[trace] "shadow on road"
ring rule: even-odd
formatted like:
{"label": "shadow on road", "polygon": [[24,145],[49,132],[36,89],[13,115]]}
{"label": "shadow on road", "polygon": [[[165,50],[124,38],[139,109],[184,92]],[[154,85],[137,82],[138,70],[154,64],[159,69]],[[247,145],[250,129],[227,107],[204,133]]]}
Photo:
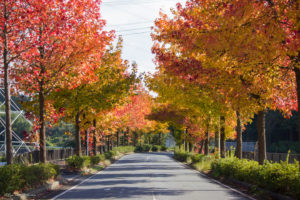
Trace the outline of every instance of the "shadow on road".
{"label": "shadow on road", "polygon": [[[77,199],[101,199],[114,198],[125,199],[141,197],[146,196],[151,196],[157,193],[161,195],[172,196],[181,195],[183,191],[174,190],[170,190],[161,188],[157,188],[135,187],[110,187],[108,188],[103,188],[87,189],[81,190],[81,189],[74,191],[73,192],[71,196],[60,197],[60,199],[70,199],[68,198]],[[75,193],[79,194],[81,195],[75,195],[77,194]]]}

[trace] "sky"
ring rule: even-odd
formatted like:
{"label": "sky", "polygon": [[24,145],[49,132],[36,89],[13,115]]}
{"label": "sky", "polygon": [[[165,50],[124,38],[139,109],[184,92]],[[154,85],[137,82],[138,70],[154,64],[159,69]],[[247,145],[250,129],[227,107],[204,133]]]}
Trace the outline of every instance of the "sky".
{"label": "sky", "polygon": [[155,72],[155,66],[153,62],[154,55],[151,53],[151,49],[153,42],[150,36],[151,31],[150,27],[154,25],[154,20],[159,17],[159,12],[161,8],[164,13],[170,14],[170,8],[174,8],[177,2],[184,3],[186,0],[103,0],[101,8],[102,18],[106,20],[107,24],[106,30],[114,29],[117,35],[123,35],[123,59],[127,59],[131,62],[135,61],[138,65],[138,73],[149,72]]}

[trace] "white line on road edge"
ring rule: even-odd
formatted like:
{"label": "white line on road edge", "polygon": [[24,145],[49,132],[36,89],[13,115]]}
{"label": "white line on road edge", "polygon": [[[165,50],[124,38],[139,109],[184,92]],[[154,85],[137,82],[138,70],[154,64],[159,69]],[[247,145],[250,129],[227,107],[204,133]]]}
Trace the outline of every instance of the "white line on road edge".
{"label": "white line on road edge", "polygon": [[[84,183],[95,176],[100,174],[104,172],[105,170],[111,166],[111,165],[107,167],[95,174],[85,179],[76,185],[75,185],[72,187],[57,195],[50,200],[54,200],[65,194],[71,190],[75,189],[75,188]],[[113,163],[114,164],[118,162],[125,156],[126,156],[125,154],[122,158]]]}
{"label": "white line on road edge", "polygon": [[235,189],[220,182],[210,177],[205,174],[190,167],[178,161],[172,157],[172,159],[178,163],[186,168],[187,167],[195,172],[200,174],[213,181],[220,185],[222,185],[222,186],[227,188],[243,196],[252,200],[256,200],[256,199],[242,192]]}

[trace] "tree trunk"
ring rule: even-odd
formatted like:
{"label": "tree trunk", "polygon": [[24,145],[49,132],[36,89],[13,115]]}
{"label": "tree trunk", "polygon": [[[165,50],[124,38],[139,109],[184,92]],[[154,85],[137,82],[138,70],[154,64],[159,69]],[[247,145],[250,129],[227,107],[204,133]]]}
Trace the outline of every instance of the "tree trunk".
{"label": "tree trunk", "polygon": [[214,151],[215,149],[215,154],[219,156],[218,157],[220,156],[220,126],[218,125],[216,126],[215,127],[215,147]]}
{"label": "tree trunk", "polygon": [[96,130],[96,119],[94,119],[93,122],[93,128],[94,126],[93,135],[93,154],[96,155],[97,155],[97,145]]}
{"label": "tree trunk", "polygon": [[113,135],[110,136],[111,146],[111,150],[113,150],[114,146],[114,139]]}
{"label": "tree trunk", "polygon": [[193,145],[190,141],[189,144],[189,152],[193,152]]}
{"label": "tree trunk", "polygon": [[79,116],[80,118],[80,112],[78,111],[75,117],[75,130],[76,146],[76,155],[81,156],[82,152],[81,148],[81,144],[80,129],[80,124],[79,126],[80,121]]}
{"label": "tree trunk", "polygon": [[158,141],[158,145],[161,145],[161,132],[159,132],[158,138],[159,136]]}
{"label": "tree trunk", "polygon": [[202,154],[204,145],[204,140],[201,140],[200,145],[201,145],[199,151],[200,154]]}
{"label": "tree trunk", "polygon": [[226,117],[222,116],[220,118],[220,143],[221,157],[224,158],[225,158],[226,153],[225,138],[225,118]]}
{"label": "tree trunk", "polygon": [[[299,144],[298,148],[300,152],[300,69],[296,67],[295,66],[294,71],[296,75],[296,86],[297,96],[298,112],[298,142]],[[300,169],[300,161],[299,163],[299,171]],[[298,56],[299,58],[299,54],[298,52]],[[300,156],[299,154],[299,158],[300,160]]]}
{"label": "tree trunk", "polygon": [[87,128],[86,131],[86,155],[89,156],[89,136],[90,138],[89,133],[89,128]]}
{"label": "tree trunk", "polygon": [[117,135],[117,139],[116,144],[117,148],[119,145],[119,141],[120,143],[119,139],[120,141],[119,132],[118,130],[116,134]]}
{"label": "tree trunk", "polygon": [[[9,73],[8,52],[7,29],[7,25],[5,21],[4,25],[3,34],[3,47],[4,45],[3,54],[4,75],[4,82],[5,102],[5,110],[6,122],[5,126],[6,130],[6,157],[6,161],[8,165],[13,164],[13,155],[12,136],[11,115],[11,102],[10,97],[11,99],[10,92],[10,84]],[[8,18],[6,5],[6,1],[4,4],[4,10],[3,15],[4,13],[4,18],[7,22]]]}
{"label": "tree trunk", "polygon": [[266,143],[265,126],[265,110],[258,112],[258,123],[257,121],[258,129],[258,160],[260,165],[262,165],[263,164],[265,159],[266,159]]}
{"label": "tree trunk", "polygon": [[110,149],[110,147],[109,136],[106,136],[106,148],[107,150],[105,151],[109,151]]}
{"label": "tree trunk", "polygon": [[209,155],[209,122],[207,122],[206,138],[205,141],[205,155]]}
{"label": "tree trunk", "polygon": [[126,144],[126,142],[127,138],[126,140],[127,136],[127,132],[125,131],[124,130],[123,139],[123,146],[127,145]]}
{"label": "tree trunk", "polygon": [[[45,163],[46,163],[46,138],[45,127],[45,123],[44,114],[45,116],[44,109],[45,99],[43,87],[44,87],[44,79],[42,79],[39,85],[40,86],[39,89],[40,89],[39,94],[39,113],[40,133],[40,162]],[[42,75],[44,72],[44,67],[42,67]]]}
{"label": "tree trunk", "polygon": [[237,125],[236,130],[237,134],[236,143],[236,157],[240,159],[242,159],[242,132],[241,121],[240,114],[237,110],[236,114],[237,118]]}

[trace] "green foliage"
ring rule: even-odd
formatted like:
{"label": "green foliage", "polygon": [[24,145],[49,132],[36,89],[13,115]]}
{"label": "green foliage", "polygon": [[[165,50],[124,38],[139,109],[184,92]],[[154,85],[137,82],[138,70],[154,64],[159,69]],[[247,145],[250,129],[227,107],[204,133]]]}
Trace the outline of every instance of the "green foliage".
{"label": "green foliage", "polygon": [[0,156],[0,162],[6,162],[6,157],[4,156]]}
{"label": "green foliage", "polygon": [[6,193],[12,193],[16,190],[20,190],[22,186],[21,175],[21,170],[20,165],[5,165],[7,166],[0,167],[0,195],[4,195]]}
{"label": "green foliage", "polygon": [[160,147],[160,150],[163,151],[167,151],[169,149],[167,147],[163,145],[163,146]]}
{"label": "green foliage", "polygon": [[276,143],[272,143],[269,148],[269,152],[282,153],[287,153],[290,149],[291,153],[298,153],[299,142],[283,141],[279,141]]}
{"label": "green foliage", "polygon": [[241,160],[236,158],[228,158],[224,159],[219,159],[212,163],[212,173],[216,176],[223,176],[233,178],[253,184],[263,188],[265,188],[275,192],[287,194],[299,199],[300,195],[300,180],[299,163],[290,164],[287,162],[275,163],[271,163],[266,161],[264,165],[260,165],[255,161],[251,161],[244,159]]}
{"label": "green foliage", "polygon": [[181,162],[189,162],[187,161],[191,160],[192,154],[188,152],[180,151],[175,151],[174,156],[175,159]]}
{"label": "green foliage", "polygon": [[35,165],[29,166],[22,166],[21,169],[21,173],[24,180],[24,185],[27,187],[32,187],[32,185],[36,185],[41,184],[45,182],[49,179],[55,177],[59,174],[59,166],[51,164],[44,164],[40,163]]}
{"label": "green foliage", "polygon": [[134,152],[137,152],[135,153],[139,152],[143,152],[143,146],[136,146],[134,150]]}
{"label": "green foliage", "polygon": [[149,152],[152,148],[152,146],[150,145],[144,145],[140,146],[136,146],[134,150],[134,152]]}
{"label": "green foliage", "polygon": [[[91,156],[90,159],[91,165],[96,165],[100,163],[101,159],[100,155],[95,155],[97,156]],[[103,156],[102,156],[103,158],[105,157]]]}
{"label": "green foliage", "polygon": [[145,152],[149,152],[151,149],[151,145],[144,145],[143,148],[144,153]]}
{"label": "green foliage", "polygon": [[181,162],[186,162],[184,163],[190,164],[196,169],[199,171],[205,171],[210,170],[211,166],[211,164],[214,160],[214,157],[212,156],[206,156],[202,154],[194,154],[189,152],[179,151],[175,151],[174,156],[175,159]]}
{"label": "green foliage", "polygon": [[45,183],[49,179],[57,177],[59,173],[59,166],[57,165],[49,164],[45,164],[39,163],[39,164],[28,166],[15,164],[13,165],[8,165],[1,167],[0,168],[0,195],[4,195],[6,193],[12,193],[17,190],[21,190],[25,188],[31,188],[37,185]]}
{"label": "green foliage", "polygon": [[75,155],[77,156],[73,156],[67,159],[66,158],[67,166],[70,167],[72,169],[79,170],[85,167],[86,167],[90,166],[91,162],[91,158],[88,156],[79,156]]}
{"label": "green foliage", "polygon": [[117,153],[116,151],[108,151],[110,152],[106,152],[104,153],[105,159],[111,159],[118,154]]}
{"label": "green foliage", "polygon": [[113,150],[114,151],[118,152],[122,154],[134,152],[135,148],[134,146],[120,146],[118,147],[114,147]]}
{"label": "green foliage", "polygon": [[160,146],[154,145],[153,145],[151,149],[153,151],[151,152],[156,152],[160,150]]}

